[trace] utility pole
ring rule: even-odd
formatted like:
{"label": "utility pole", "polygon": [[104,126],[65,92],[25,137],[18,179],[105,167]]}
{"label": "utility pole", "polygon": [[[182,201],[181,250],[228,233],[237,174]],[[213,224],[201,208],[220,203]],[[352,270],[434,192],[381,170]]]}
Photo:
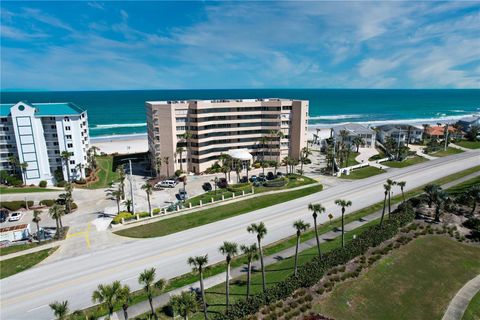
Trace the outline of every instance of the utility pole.
{"label": "utility pole", "polygon": [[400,124],[399,129],[398,139],[397,152],[397,161],[399,160],[400,150],[400,143],[401,135],[402,131],[401,126]]}
{"label": "utility pole", "polygon": [[135,203],[134,198],[133,185],[133,181],[132,168],[131,159],[128,159],[129,163],[130,175],[129,179],[130,183],[130,188],[132,204],[132,211],[135,216]]}
{"label": "utility pole", "polygon": [[448,142],[448,137],[449,131],[448,129],[449,125],[450,124],[446,123],[444,129],[444,148],[445,152],[447,150]]}

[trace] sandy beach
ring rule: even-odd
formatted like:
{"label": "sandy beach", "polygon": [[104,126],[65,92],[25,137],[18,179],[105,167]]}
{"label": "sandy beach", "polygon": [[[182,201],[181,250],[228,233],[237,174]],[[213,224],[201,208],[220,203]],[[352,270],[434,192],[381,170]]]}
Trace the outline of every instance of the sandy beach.
{"label": "sandy beach", "polygon": [[139,134],[137,135],[133,135],[115,136],[107,137],[91,138],[91,145],[99,148],[100,152],[104,152],[108,154],[116,153],[121,154],[137,153],[148,152],[148,139],[146,134]]}

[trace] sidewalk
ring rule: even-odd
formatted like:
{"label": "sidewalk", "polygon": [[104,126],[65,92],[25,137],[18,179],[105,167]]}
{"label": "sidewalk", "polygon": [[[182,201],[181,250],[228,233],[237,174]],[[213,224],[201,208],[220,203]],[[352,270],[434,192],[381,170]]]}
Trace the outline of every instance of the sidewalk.
{"label": "sidewalk", "polygon": [[449,143],[448,146],[454,148],[464,151],[469,152],[467,151],[472,151],[472,149],[467,148],[457,145],[453,143]]}
{"label": "sidewalk", "polygon": [[415,154],[417,155],[424,158],[428,160],[433,160],[438,158],[436,157],[434,157],[424,153],[423,150],[424,146],[413,145],[409,145],[409,148],[417,153]]}
{"label": "sidewalk", "polygon": [[442,320],[461,320],[463,315],[469,304],[471,300],[476,294],[478,292],[480,292],[480,274],[465,284],[456,294],[450,302]]}

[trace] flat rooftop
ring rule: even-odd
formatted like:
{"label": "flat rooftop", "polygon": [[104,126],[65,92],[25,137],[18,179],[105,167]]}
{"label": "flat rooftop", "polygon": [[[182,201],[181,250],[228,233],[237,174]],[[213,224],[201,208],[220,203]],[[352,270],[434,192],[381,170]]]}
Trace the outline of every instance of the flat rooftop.
{"label": "flat rooftop", "polygon": [[179,100],[156,101],[146,101],[146,103],[153,104],[183,104],[192,102],[213,103],[224,103],[247,102],[257,102],[280,101],[301,101],[301,99],[293,99],[273,98],[259,98],[255,99],[223,99],[203,100],[199,99]]}
{"label": "flat rooftop", "polygon": [[[52,103],[32,103],[21,101],[23,103],[36,109],[35,116],[56,116],[79,115],[86,110],[70,102]],[[13,104],[9,104],[0,104],[0,117],[6,117],[10,115],[10,108],[18,103]]]}

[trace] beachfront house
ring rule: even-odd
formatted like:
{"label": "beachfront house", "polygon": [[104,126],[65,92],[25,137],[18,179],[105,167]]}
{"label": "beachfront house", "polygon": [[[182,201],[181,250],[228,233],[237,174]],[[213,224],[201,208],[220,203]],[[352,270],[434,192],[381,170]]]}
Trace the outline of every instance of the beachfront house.
{"label": "beachfront house", "polygon": [[419,125],[399,124],[389,124],[385,125],[381,125],[376,127],[377,133],[377,138],[383,145],[388,138],[392,138],[396,143],[405,143],[403,144],[412,143],[418,143],[422,141],[423,130],[424,131],[423,127]]}
{"label": "beachfront house", "polygon": [[[426,137],[435,139],[442,140],[444,139],[445,131],[445,126],[443,125],[438,125],[436,126],[430,126],[426,127],[425,132]],[[457,129],[449,124],[448,129],[448,136],[451,138],[461,138],[462,134],[461,130]]]}
{"label": "beachfront house", "polygon": [[[22,101],[15,104],[0,104],[0,170],[4,170],[22,177],[24,183],[28,185],[33,184],[37,185],[43,180],[52,186],[55,182],[55,172],[62,172],[65,180],[73,180],[85,177],[85,170],[87,163],[87,156],[86,151],[89,147],[89,137],[87,111],[71,103],[30,103]],[[69,152],[69,157],[62,158],[62,152]]]}
{"label": "beachfront house", "polygon": [[287,156],[300,159],[302,148],[307,147],[308,127],[308,101],[285,99],[271,98],[269,99],[232,99],[210,100],[162,101],[146,101],[146,108],[149,151],[152,168],[158,168],[160,176],[171,175],[177,170],[198,173],[204,172],[218,161],[221,154],[242,155],[238,160],[243,162],[247,159],[280,161]]}
{"label": "beachfront house", "polygon": [[480,116],[468,116],[470,117],[466,117],[459,120],[458,121],[457,123],[461,129],[465,132],[469,132],[471,127],[475,126],[480,127]]}
{"label": "beachfront house", "polygon": [[364,142],[359,145],[360,147],[373,148],[375,147],[376,134],[375,130],[361,124],[355,123],[348,123],[346,124],[340,125],[333,127],[331,133],[333,138],[337,141],[343,141],[346,145],[350,145],[352,150],[356,150],[356,140],[355,138],[359,137]]}

